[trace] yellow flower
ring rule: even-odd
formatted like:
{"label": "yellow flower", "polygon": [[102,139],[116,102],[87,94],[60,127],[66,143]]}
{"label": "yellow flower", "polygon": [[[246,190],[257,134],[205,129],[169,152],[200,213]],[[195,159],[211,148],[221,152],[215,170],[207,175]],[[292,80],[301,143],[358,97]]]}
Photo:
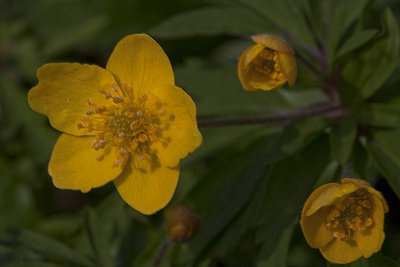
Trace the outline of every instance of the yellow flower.
{"label": "yellow flower", "polygon": [[303,208],[301,219],[301,226],[305,237],[309,245],[314,248],[318,248],[324,257],[328,260],[334,263],[344,264],[352,262],[356,260],[362,256],[368,258],[374,253],[380,250],[385,237],[383,229],[384,225],[384,213],[388,213],[388,207],[386,201],[380,193],[371,187],[369,183],[363,180],[350,178],[345,178],[341,180],[341,184],[335,183],[326,184],[316,189],[308,198]]}
{"label": "yellow flower", "polygon": [[170,200],[175,190],[179,174],[179,162],[202,143],[202,137],[197,127],[195,106],[191,98],[181,89],[175,86],[173,70],[168,58],[160,46],[151,38],[144,34],[135,34],[124,37],[116,46],[107,63],[106,69],[93,65],[70,63],[59,63],[43,65],[37,72],[39,84],[30,90],[28,98],[30,106],[37,112],[47,115],[53,127],[64,133],[60,136],[53,150],[48,169],[54,184],[57,188],[79,190],[86,192],[112,181],[122,198],[132,207],[145,214],[152,214],[165,206]]}
{"label": "yellow flower", "polygon": [[279,37],[267,34],[259,34],[251,37],[255,44],[246,49],[241,56],[238,65],[238,75],[242,85],[245,90],[253,92],[255,91],[276,89],[282,87],[287,81],[291,87],[296,80],[297,72],[297,67],[293,49],[286,41]]}

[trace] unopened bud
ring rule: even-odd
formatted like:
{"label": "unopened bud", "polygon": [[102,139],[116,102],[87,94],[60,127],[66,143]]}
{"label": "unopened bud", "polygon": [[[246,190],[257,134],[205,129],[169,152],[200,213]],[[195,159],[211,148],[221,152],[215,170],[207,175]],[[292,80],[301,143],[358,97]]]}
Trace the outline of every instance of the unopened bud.
{"label": "unopened bud", "polygon": [[195,234],[199,224],[199,216],[193,212],[186,206],[180,206],[174,207],[169,209],[165,211],[166,223],[166,233],[169,239],[174,242],[179,243],[189,241],[193,236]]}

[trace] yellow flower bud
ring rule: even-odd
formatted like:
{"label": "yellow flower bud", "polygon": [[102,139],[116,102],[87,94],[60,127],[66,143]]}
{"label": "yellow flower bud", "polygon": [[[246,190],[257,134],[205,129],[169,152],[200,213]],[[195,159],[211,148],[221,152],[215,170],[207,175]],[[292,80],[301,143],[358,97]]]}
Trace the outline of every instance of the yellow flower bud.
{"label": "yellow flower bud", "polygon": [[284,39],[273,35],[265,34],[259,34],[251,37],[255,44],[246,49],[241,56],[238,65],[238,75],[242,85],[245,90],[253,92],[255,91],[276,89],[282,87],[287,82],[291,87],[294,83],[297,76],[297,67],[293,49]]}
{"label": "yellow flower bud", "polygon": [[380,193],[371,187],[369,183],[363,180],[350,178],[345,178],[341,180],[341,184],[335,183],[325,184],[318,188],[309,196],[304,205],[301,218],[301,227],[304,235],[309,245],[313,248],[318,248],[323,256],[330,262],[341,264],[346,264],[355,261],[361,257],[368,258],[374,253],[380,250],[385,237],[383,229],[384,223],[384,213],[388,213],[388,207],[386,201]]}
{"label": "yellow flower bud", "polygon": [[168,209],[165,213],[166,221],[166,233],[168,237],[171,241],[179,243],[188,241],[192,238],[196,231],[198,227],[199,223],[199,216],[191,211],[187,206],[179,206]]}

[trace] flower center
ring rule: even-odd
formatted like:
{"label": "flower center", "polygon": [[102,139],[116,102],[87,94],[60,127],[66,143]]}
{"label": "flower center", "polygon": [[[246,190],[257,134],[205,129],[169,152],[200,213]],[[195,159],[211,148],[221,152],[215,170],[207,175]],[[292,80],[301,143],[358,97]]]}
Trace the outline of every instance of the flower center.
{"label": "flower center", "polygon": [[368,197],[368,192],[364,189],[360,189],[345,197],[341,202],[337,203],[331,207],[331,211],[326,219],[326,227],[331,231],[333,236],[338,239],[343,240],[347,240],[351,239],[353,232],[358,231],[363,232],[374,225],[373,220],[369,214],[371,209],[371,203]]}
{"label": "flower center", "polygon": [[110,101],[110,106],[99,106],[95,104],[92,98],[87,99],[87,105],[91,106],[81,118],[81,122],[77,124],[78,129],[86,129],[88,133],[94,133],[96,138],[91,145],[96,151],[103,149],[104,153],[97,157],[98,162],[102,160],[105,154],[109,152],[111,147],[115,147],[117,152],[116,158],[114,164],[117,166],[126,162],[130,153],[136,154],[141,160],[154,158],[155,154],[150,148],[150,145],[156,141],[164,139],[161,134],[164,128],[169,127],[167,116],[168,112],[164,107],[164,104],[157,102],[149,107],[145,104],[148,102],[149,96],[145,94],[140,95],[138,99],[134,99],[132,90],[128,85],[123,85],[121,89],[114,83],[109,91],[102,88],[97,89],[102,94]]}
{"label": "flower center", "polygon": [[268,77],[271,79],[279,81],[285,80],[285,76],[282,72],[277,60],[278,56],[277,52],[273,50],[268,48],[264,48],[252,62],[252,66],[255,71]]}

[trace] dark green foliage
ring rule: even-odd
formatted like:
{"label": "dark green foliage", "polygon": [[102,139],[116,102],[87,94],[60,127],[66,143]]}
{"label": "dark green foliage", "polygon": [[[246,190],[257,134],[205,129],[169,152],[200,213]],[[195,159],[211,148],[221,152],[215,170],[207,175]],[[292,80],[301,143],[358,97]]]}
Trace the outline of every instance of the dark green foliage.
{"label": "dark green foliage", "polygon": [[[375,185],[389,184],[381,192],[388,197],[390,211],[385,222],[389,232],[381,252],[346,265],[353,267],[398,266],[400,181],[400,111],[399,26],[400,4],[395,0],[300,0],[117,0],[76,0],[2,1],[0,5],[0,266],[118,266],[152,266],[161,250],[165,249],[160,266],[243,266],[272,267],[297,266],[338,266],[325,261],[317,250],[309,248],[301,234],[299,219],[304,201],[317,186],[349,177],[365,179]],[[125,35],[142,32],[152,35],[164,49],[173,64],[176,81],[195,101],[200,125],[207,126],[210,121],[241,120],[249,123],[226,126],[200,128],[204,140],[201,147],[182,161],[180,180],[171,205],[186,205],[200,217],[200,227],[192,239],[184,244],[173,244],[165,238],[163,210],[152,216],[141,215],[125,204],[111,183],[86,194],[54,188],[47,171],[47,164],[59,133],[51,127],[45,117],[32,111],[27,104],[27,91],[37,83],[36,70],[43,64],[51,62],[77,62],[95,64],[104,67],[114,45]],[[277,90],[250,93],[243,90],[237,76],[237,62],[242,52],[252,44],[251,34],[273,33],[288,40],[295,50],[299,76],[293,87],[285,86]],[[268,119],[263,123],[250,123],[253,119]]]}

